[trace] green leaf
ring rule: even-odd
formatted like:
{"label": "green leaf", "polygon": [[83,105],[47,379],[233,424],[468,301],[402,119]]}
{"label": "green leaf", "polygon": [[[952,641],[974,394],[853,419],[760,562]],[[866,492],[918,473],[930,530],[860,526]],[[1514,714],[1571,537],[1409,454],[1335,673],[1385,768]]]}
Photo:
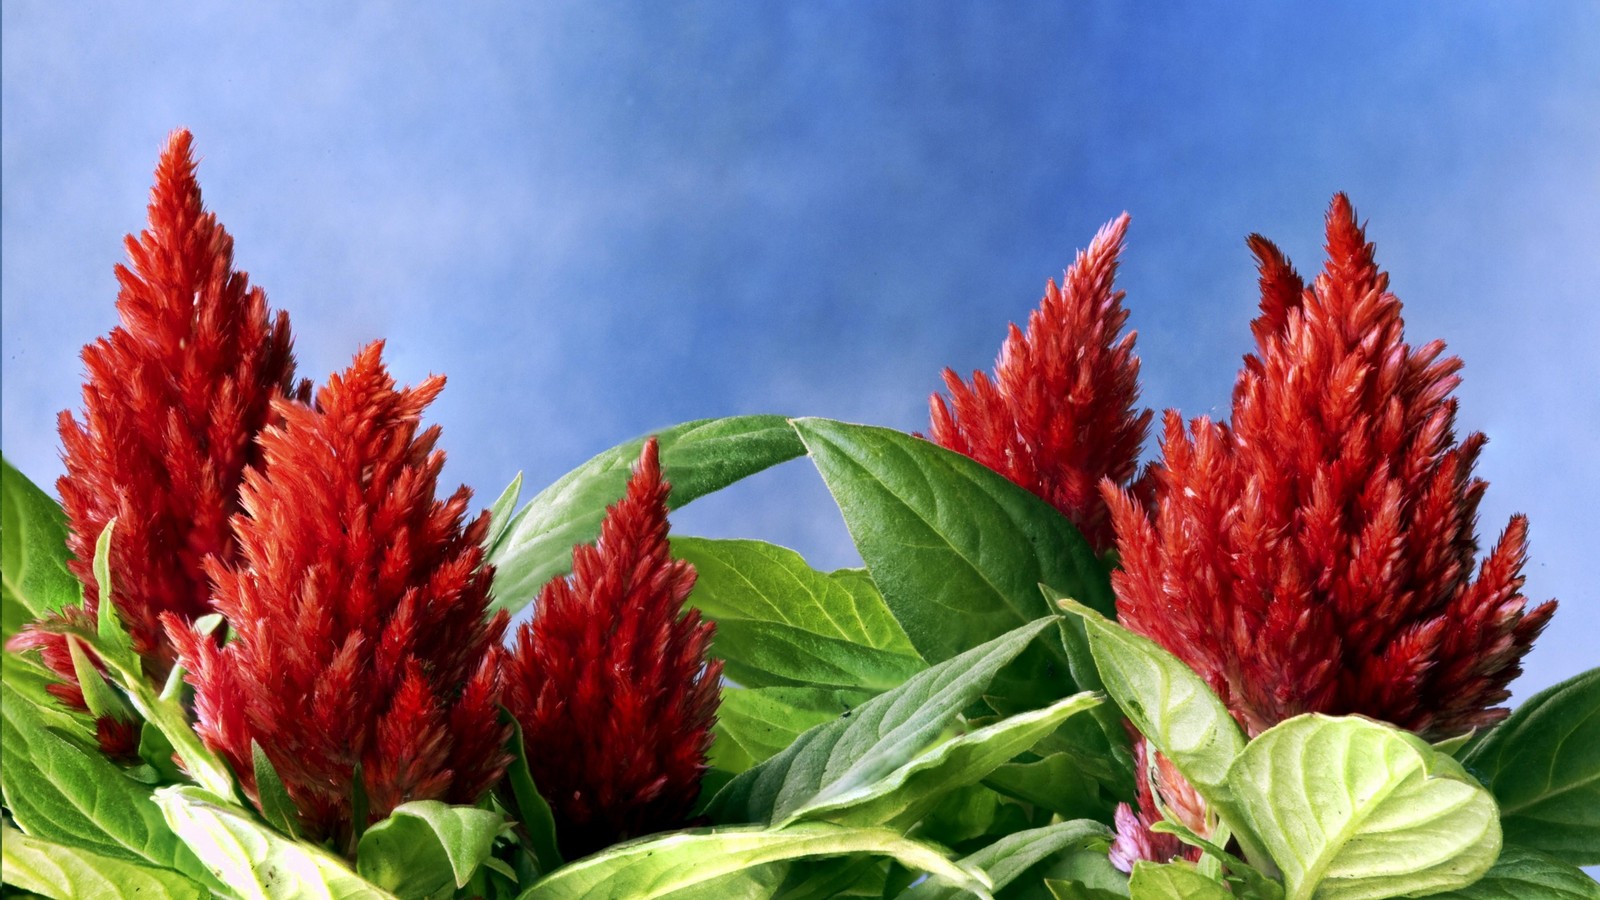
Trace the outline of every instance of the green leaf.
{"label": "green leaf", "polygon": [[724,685],[714,728],[715,739],[710,754],[710,763],[715,768],[736,774],[764,761],[785,749],[802,733],[818,725],[834,720],[864,703],[872,695],[861,692],[820,688],[780,687],[744,689]]}
{"label": "green leaf", "polygon": [[367,828],[357,848],[357,870],[360,875],[404,900],[429,897],[447,887],[463,888],[490,855],[495,841],[509,823],[501,813],[470,806],[451,806],[439,801],[425,800],[408,802],[396,807],[388,818]]}
{"label": "green leaf", "polygon": [[129,637],[121,621],[119,611],[114,601],[115,591],[109,564],[110,547],[117,521],[114,516],[107,523],[96,540],[92,567],[99,594],[97,609],[98,642],[94,646],[108,665],[137,670],[140,664]]}
{"label": "green leaf", "polygon": [[520,829],[529,842],[529,849],[537,862],[540,872],[549,872],[564,863],[558,847],[554,817],[549,805],[534,783],[526,756],[526,747],[520,724],[503,706],[500,711],[501,722],[510,728],[509,750],[512,760],[505,775],[505,783],[510,787],[520,821]]}
{"label": "green leaf", "polygon": [[1600,900],[1600,884],[1575,866],[1550,855],[1512,844],[1507,844],[1493,867],[1479,880],[1468,886],[1445,894],[1429,895],[1430,900],[1526,900],[1531,897],[1540,900]]}
{"label": "green leaf", "polygon": [[[1045,502],[970,458],[901,432],[822,419],[796,419],[793,424],[841,510],[858,549],[892,611],[923,658],[938,663],[1052,611],[1037,592],[1039,583],[1055,584],[1107,614],[1114,608],[1107,574],[1072,524]],[[1078,630],[1069,637],[1072,653],[1052,641],[1051,655],[1073,678],[1054,675],[1055,696],[1099,687]]]}
{"label": "green leaf", "polygon": [[[486,558],[496,568],[493,607],[514,612],[533,600],[546,581],[570,571],[572,547],[596,540],[606,507],[621,497],[645,440],[641,437],[598,454],[539,493],[513,518]],[[668,504],[675,509],[771,466],[803,454],[804,449],[782,416],[761,415],[692,421],[656,432],[664,475],[672,486]]]}
{"label": "green leaf", "polygon": [[75,637],[68,635],[66,639],[74,672],[90,713],[96,717],[111,717],[124,722],[132,721],[136,716],[122,696],[108,684],[85,652],[81,644]]}
{"label": "green leaf", "polygon": [[1045,879],[1044,884],[1051,896],[1057,900],[1116,900],[1130,896],[1127,891],[1119,892],[1102,888],[1091,887],[1080,882],[1051,879]]}
{"label": "green leaf", "polygon": [[125,776],[116,766],[97,753],[79,746],[47,728],[48,716],[8,683],[0,684],[0,749],[5,763],[0,769],[0,788],[15,822],[29,834],[119,859],[149,863],[203,878],[205,870],[169,829],[151,800],[151,789]]}
{"label": "green leaf", "polygon": [[283,900],[303,898],[327,898],[331,900],[393,900],[394,896],[358,876],[341,859],[318,847],[292,840],[255,821],[245,811],[193,786],[169,786],[155,791],[154,800],[170,826],[229,889],[250,900]]}
{"label": "green leaf", "polygon": [[172,870],[141,865],[74,846],[47,841],[6,827],[0,829],[0,852],[3,856],[2,870],[5,884],[58,900],[197,900],[210,897],[210,892],[196,882]]}
{"label": "green leaf", "polygon": [[25,624],[61,607],[78,602],[81,596],[81,585],[65,566],[69,558],[65,518],[58,504],[7,462],[0,457],[0,644],[4,643]]}
{"label": "green leaf", "polygon": [[289,837],[300,837],[297,808],[270,759],[257,742],[251,739],[252,763],[261,815],[268,823]]}
{"label": "green leaf", "polygon": [[1069,851],[1058,856],[1044,867],[1041,873],[1044,881],[1045,894],[1034,894],[1040,897],[1048,896],[1068,900],[1112,900],[1130,897],[1129,876],[1117,869],[1108,858],[1107,845],[1098,845],[1084,850]]}
{"label": "green leaf", "polygon": [[1234,896],[1224,885],[1198,872],[1193,865],[1183,861],[1161,864],[1140,860],[1135,863],[1129,883],[1132,900],[1233,900]]}
{"label": "green leaf", "polygon": [[1069,752],[1054,752],[1036,760],[1010,763],[1001,766],[986,776],[984,783],[1003,794],[1050,811],[1066,819],[1088,818],[1109,821],[1116,804],[1116,798],[1102,793],[1099,781],[1083,772],[1083,759]]}
{"label": "green leaf", "polygon": [[97,746],[95,721],[86,712],[66,709],[58,700],[48,693],[48,686],[59,682],[59,678],[39,662],[36,654],[21,654],[0,651],[0,680],[16,692],[19,698],[32,704],[30,715],[35,716],[40,725],[56,733],[70,736],[73,740],[86,745]]}
{"label": "green leaf", "polygon": [[904,865],[962,887],[982,897],[989,896],[985,875],[952,862],[934,847],[908,839],[892,830],[847,828],[824,823],[810,823],[779,829],[742,827],[703,829],[672,833],[623,844],[558,869],[529,888],[518,900],[559,900],[563,898],[624,897],[634,900],[652,900],[680,890],[687,891],[746,868],[779,861],[865,853],[893,858]]}
{"label": "green leaf", "polygon": [[1350,900],[1424,894],[1466,886],[1490,869],[1501,848],[1501,833],[1495,801],[1455,760],[1436,751],[1413,735],[1367,719],[1307,714],[1282,722],[1253,739],[1234,763],[1227,779],[1246,819],[1283,874],[1288,900]]}
{"label": "green leaf", "polygon": [[483,544],[485,555],[493,553],[507,533],[521,493],[523,474],[519,472],[492,505],[490,509],[490,518]]}
{"label": "green leaf", "polygon": [[823,804],[878,782],[922,752],[974,702],[1005,665],[1015,659],[1040,633],[1054,626],[1055,620],[1047,617],[1015,630],[914,676],[902,686],[873,698],[846,717],[810,729],[781,753],[732,779],[711,802],[707,810],[715,822],[780,822],[805,807]]}
{"label": "green leaf", "polygon": [[[1101,823],[1084,820],[1076,820],[1009,834],[961,860],[963,866],[984,871],[990,876],[996,891],[1011,884],[1032,868],[1069,848],[1083,846],[1091,841],[1111,839],[1111,831]],[[928,880],[899,894],[900,900],[943,900],[960,897],[962,892],[958,888]]]}
{"label": "green leaf", "polygon": [[1484,781],[1499,802],[1506,841],[1543,851],[1574,865],[1600,865],[1600,667],[1577,675],[1532,696],[1465,754],[1462,762]]}
{"label": "green leaf", "polygon": [[725,675],[743,687],[804,686],[846,688],[876,693],[897,686],[926,666],[868,578],[854,571],[840,576],[814,571],[793,550],[757,541],[674,538],[672,544],[673,555],[694,565],[698,578],[688,602],[717,624],[711,654],[725,661]]}
{"label": "green leaf", "polygon": [[920,754],[885,777],[805,805],[790,814],[789,819],[825,820],[842,824],[863,826],[881,824],[907,829],[930,811],[944,793],[975,784],[1008,760],[1029,749],[1069,717],[1095,705],[1102,698],[1090,691],[1061,700],[1043,709],[1007,717],[989,725],[955,737]]}

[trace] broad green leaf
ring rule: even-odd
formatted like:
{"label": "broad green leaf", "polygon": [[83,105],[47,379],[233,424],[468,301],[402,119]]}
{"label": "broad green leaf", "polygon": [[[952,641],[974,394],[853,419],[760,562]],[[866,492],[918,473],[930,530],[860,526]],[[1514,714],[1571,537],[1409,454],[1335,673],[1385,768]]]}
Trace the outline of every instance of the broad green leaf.
{"label": "broad green leaf", "polygon": [[1033,712],[1017,714],[945,741],[920,754],[885,777],[843,793],[809,803],[790,814],[790,820],[825,820],[840,824],[864,826],[880,824],[907,829],[931,810],[945,792],[976,784],[1002,764],[1030,748],[1069,717],[1095,705],[1102,698],[1087,691]]}
{"label": "broad green leaf", "polygon": [[37,655],[0,652],[0,679],[17,694],[19,698],[33,704],[30,714],[35,716],[41,725],[59,734],[69,735],[81,744],[97,745],[95,724],[92,718],[82,711],[68,710],[47,691],[48,686],[59,682],[58,677],[39,662]]}
{"label": "broad green leaf", "polygon": [[1233,900],[1234,896],[1224,885],[1198,872],[1193,865],[1183,861],[1161,864],[1140,860],[1135,863],[1129,883],[1132,900]]}
{"label": "broad green leaf", "polygon": [[1042,868],[1044,893],[1029,892],[1043,900],[1048,897],[1063,898],[1067,900],[1110,900],[1130,897],[1129,877],[1114,866],[1108,859],[1108,843],[1103,845],[1095,845],[1083,850],[1070,850],[1057,856]]}
{"label": "broad green leaf", "polygon": [[1367,719],[1307,714],[1279,723],[1251,741],[1235,762],[1227,778],[1243,814],[1283,874],[1287,900],[1360,900],[1437,892],[1466,886],[1490,869],[1502,846],[1498,812],[1493,797],[1456,762],[1410,734]]}
{"label": "broad green leaf", "polygon": [[1117,799],[1102,793],[1099,781],[1083,773],[1083,759],[1067,752],[1054,752],[1036,760],[1006,763],[987,775],[983,782],[1003,794],[1051,811],[1067,819],[1089,818],[1110,821]]}
{"label": "broad green leaf", "polygon": [[1468,886],[1445,894],[1429,895],[1430,900],[1531,900],[1600,900],[1600,883],[1576,867],[1553,856],[1512,844],[1506,844],[1493,867],[1479,880]]}
{"label": "broad green leaf", "polygon": [[802,733],[815,726],[834,720],[864,703],[871,695],[865,693],[824,688],[782,687],[743,689],[724,685],[714,728],[715,739],[710,754],[710,763],[715,768],[736,774],[764,761],[785,749]]}
{"label": "broad green leaf", "polygon": [[58,504],[6,461],[0,457],[0,645],[6,641],[25,624],[54,610],[79,601],[82,587],[65,566],[69,558],[65,518]]}
{"label": "broad green leaf", "polygon": [[1506,841],[1545,852],[1574,865],[1600,865],[1600,667],[1578,675],[1534,695],[1463,755],[1463,763],[1489,787],[1500,806]]}
{"label": "broad green leaf", "polygon": [[438,800],[411,801],[396,807],[388,818],[367,828],[357,848],[357,871],[362,877],[406,900],[429,897],[447,887],[464,888],[480,866],[489,858],[495,840],[508,824],[501,813],[470,806],[451,806]]}
{"label": "broad green leaf", "polygon": [[249,900],[393,900],[394,896],[358,876],[341,859],[316,846],[292,840],[252,819],[243,809],[221,801],[201,789],[188,786],[169,786],[155,791],[155,802],[171,827],[230,890]]}
{"label": "broad green leaf", "polygon": [[252,766],[257,790],[258,802],[262,816],[268,823],[290,838],[299,837],[298,811],[275,767],[266,753],[255,740],[251,740]]}
{"label": "broad green leaf", "polygon": [[625,897],[635,900],[655,900],[676,891],[691,891],[739,870],[785,860],[863,854],[891,857],[910,868],[965,888],[981,897],[989,896],[986,875],[957,865],[932,846],[908,839],[892,830],[847,828],[824,823],[808,823],[781,829],[743,827],[702,829],[672,833],[622,844],[558,869],[530,887],[518,900],[562,900],[566,898]]}
{"label": "broad green leaf", "polygon": [[151,801],[151,788],[134,781],[98,753],[79,746],[49,729],[45,713],[8,684],[0,684],[0,750],[4,763],[0,768],[0,788],[15,822],[29,834],[115,858],[148,863],[203,878],[205,870],[168,827]]}
{"label": "broad green leaf", "polygon": [[1047,617],[1012,631],[920,673],[901,686],[869,700],[846,717],[810,729],[779,754],[732,779],[707,807],[714,822],[781,822],[803,808],[823,804],[879,782],[933,744],[939,734],[956,721],[961,711],[979,698],[998,673],[1044,631],[1054,627],[1055,619]]}
{"label": "broad green leaf", "polygon": [[0,854],[4,857],[0,868],[6,885],[58,900],[197,900],[210,897],[210,892],[196,882],[172,870],[137,864],[77,847],[44,840],[6,827],[0,829]]}
{"label": "broad green leaf", "polygon": [[500,711],[501,722],[510,728],[509,751],[512,758],[505,775],[505,784],[510,787],[519,819],[519,827],[529,844],[528,848],[536,859],[540,872],[547,872],[561,865],[563,859],[558,847],[555,822],[551,809],[533,781],[526,755],[526,748],[520,724],[503,706]]}
{"label": "broad green leaf", "polygon": [[1116,900],[1129,897],[1129,893],[1125,890],[1121,893],[1103,888],[1090,887],[1080,882],[1051,879],[1045,879],[1044,885],[1055,900]]}
{"label": "broad green leaf", "polygon": [[672,542],[673,555],[693,564],[698,578],[688,602],[717,624],[711,653],[724,661],[726,676],[746,688],[781,686],[835,687],[877,692],[897,686],[925,666],[869,579],[854,571],[841,576],[814,571],[792,550],[758,541],[675,538]]}
{"label": "broad green leaf", "polygon": [[[596,540],[606,507],[621,497],[645,441],[642,437],[600,453],[540,492],[511,519],[503,534],[487,554],[487,561],[496,567],[493,607],[514,612],[532,601],[547,580],[570,571],[572,547]],[[805,450],[782,416],[761,415],[691,421],[656,432],[664,476],[672,486],[668,501],[673,509],[779,463],[800,456]]]}
{"label": "broad green leaf", "polygon": [[[1052,611],[1037,591],[1039,583],[1050,583],[1109,615],[1114,606],[1107,573],[1071,523],[1045,502],[970,458],[901,432],[822,419],[797,419],[793,423],[840,509],[864,562],[914,646],[928,662],[940,662]],[[1051,679],[1060,690],[1049,699],[1098,685],[1079,626],[1069,627],[1068,648],[1049,642],[1057,671]]]}
{"label": "broad green leaf", "polygon": [[[963,866],[984,871],[989,875],[996,891],[1011,884],[1032,868],[1069,848],[1082,846],[1094,840],[1108,841],[1111,837],[1111,831],[1101,823],[1084,820],[1075,820],[1010,834],[961,860]],[[929,880],[915,886],[899,895],[900,900],[944,900],[960,897],[962,892],[957,888]]]}
{"label": "broad green leaf", "polygon": [[907,831],[921,840],[929,841],[951,849],[969,853],[1003,835],[1032,828],[1037,824],[1022,805],[979,783],[944,791],[932,807]]}

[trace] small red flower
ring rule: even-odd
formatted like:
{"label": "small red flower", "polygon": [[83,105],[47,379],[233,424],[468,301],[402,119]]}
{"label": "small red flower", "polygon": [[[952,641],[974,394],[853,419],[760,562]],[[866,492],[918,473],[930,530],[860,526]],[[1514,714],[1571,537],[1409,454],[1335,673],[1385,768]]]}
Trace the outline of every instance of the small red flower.
{"label": "small red flower", "polygon": [[256,798],[251,744],[259,744],[283,780],[307,834],[348,847],[358,775],[367,799],[369,822],[381,819],[400,803],[424,798],[471,804],[497,780],[509,760],[504,751],[509,730],[498,721],[498,661],[506,616],[486,617],[490,577],[480,545],[487,528],[486,514],[462,527],[470,493],[464,486],[444,502],[434,498],[444,453],[435,449],[438,426],[418,432],[421,413],[444,386],[441,375],[400,391],[382,365],[380,341],[362,349],[349,369],[317,393],[315,408],[289,399],[275,403],[282,422],[266,429],[259,438],[265,467],[247,471],[233,528],[241,549],[237,561],[208,560],[217,609],[227,617],[234,638],[220,647],[170,614],[165,621],[195,690],[196,729],[207,745],[229,762],[252,800]]}
{"label": "small red flower", "polygon": [[[113,599],[149,675],[158,682],[169,672],[175,655],[157,620],[167,612],[189,621],[212,610],[202,560],[213,555],[231,561],[236,550],[227,522],[237,510],[237,488],[246,470],[260,461],[254,438],[271,417],[271,400],[289,394],[294,368],[287,315],[269,316],[264,293],[232,268],[233,239],[202,203],[188,131],[172,134],[157,167],[146,232],[125,239],[131,266],[117,266],[119,327],[83,349],[87,376],[82,423],[65,411],[59,415],[66,473],[57,483],[70,529],[71,569],[84,584],[84,608],[91,623],[103,598],[91,568],[95,544],[108,521],[118,519],[109,557],[116,584]],[[83,703],[63,637],[56,633],[66,622],[58,616],[18,635],[12,649],[38,648],[62,682],[55,694],[79,709]],[[124,756],[137,746],[137,728],[112,728],[106,750]]]}
{"label": "small red flower", "polygon": [[1121,333],[1128,316],[1122,305],[1123,293],[1112,288],[1129,218],[1126,214],[1105,226],[1065,274],[1060,288],[1051,280],[1039,308],[1031,313],[1026,334],[1012,324],[991,378],[975,371],[969,385],[949,368],[944,373],[950,402],[936,394],[931,397],[931,437],[937,444],[970,456],[1047,501],[1069,518],[1098,553],[1110,549],[1114,537],[1098,484],[1106,477],[1118,485],[1131,486],[1137,470],[1137,458],[1151,420],[1150,411],[1137,412],[1139,359],[1133,354],[1135,332]]}
{"label": "small red flower", "polygon": [[706,659],[714,627],[694,610],[679,614],[696,578],[692,566],[669,557],[667,510],[668,483],[662,479],[656,440],[648,440],[623,498],[607,510],[597,544],[575,547],[572,575],[548,582],[539,597],[533,619],[520,628],[507,664],[506,703],[522,726],[532,777],[552,807],[564,856],[582,857],[624,839],[683,826],[697,799],[719,698],[720,661]]}

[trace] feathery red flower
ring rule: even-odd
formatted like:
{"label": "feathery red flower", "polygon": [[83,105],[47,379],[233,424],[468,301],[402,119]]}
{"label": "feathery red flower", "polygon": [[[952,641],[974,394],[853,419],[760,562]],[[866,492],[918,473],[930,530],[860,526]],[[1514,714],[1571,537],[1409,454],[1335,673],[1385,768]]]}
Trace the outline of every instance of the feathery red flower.
{"label": "feathery red flower", "polygon": [[1098,553],[1112,547],[1113,533],[1098,486],[1103,478],[1130,487],[1137,472],[1137,458],[1151,420],[1150,411],[1137,412],[1139,359],[1133,353],[1136,333],[1121,334],[1127,318],[1122,291],[1114,291],[1113,282],[1129,218],[1125,214],[1103,227],[1065,274],[1060,288],[1050,280],[1039,308],[1031,313],[1026,333],[1012,323],[992,377],[976,371],[968,385],[951,369],[944,372],[950,403],[936,393],[930,398],[931,438],[940,445],[972,457],[1049,502],[1072,521]]}
{"label": "feathery red flower", "polygon": [[216,608],[228,618],[234,639],[220,647],[170,614],[165,621],[195,690],[196,729],[207,745],[229,762],[250,797],[257,800],[251,742],[259,744],[285,784],[306,834],[348,848],[358,779],[367,799],[367,820],[376,822],[404,801],[426,799],[472,803],[498,779],[509,759],[503,750],[510,731],[498,719],[498,663],[506,616],[486,617],[490,577],[480,545],[487,527],[486,514],[462,526],[471,491],[463,486],[445,502],[434,499],[444,453],[434,449],[440,429],[418,430],[421,413],[443,387],[442,375],[398,391],[381,360],[381,341],[357,353],[353,365],[317,393],[315,408],[289,399],[274,404],[282,419],[260,435],[264,466],[247,472],[241,491],[242,513],[232,520],[240,551],[236,564],[210,559]]}
{"label": "feathery red flower", "polygon": [[[64,410],[59,421],[67,473],[57,482],[70,529],[71,570],[84,584],[84,608],[92,621],[103,598],[91,568],[95,544],[109,520],[118,519],[110,551],[117,608],[152,679],[164,679],[175,657],[157,619],[167,612],[189,620],[210,612],[210,586],[201,568],[206,556],[232,559],[236,548],[226,523],[237,510],[237,489],[244,472],[260,459],[254,439],[271,415],[270,402],[289,393],[294,370],[287,314],[268,315],[265,294],[232,268],[233,239],[202,203],[188,131],[174,131],[162,153],[149,206],[149,229],[125,239],[131,266],[117,265],[119,327],[83,349],[87,376],[82,423]],[[63,682],[53,692],[71,706],[84,708],[63,636],[51,632],[67,624],[59,615],[18,636],[13,649],[36,647]],[[105,746],[115,756],[132,751],[137,741],[137,728]]]}
{"label": "feathery red flower", "polygon": [[1327,265],[1308,289],[1274,245],[1256,236],[1250,242],[1261,266],[1261,314],[1252,325],[1258,350],[1247,358],[1233,395],[1232,428],[1200,418],[1186,432],[1176,412],[1167,413],[1163,464],[1157,471],[1154,519],[1126,493],[1107,483],[1123,569],[1113,575],[1121,621],[1175,653],[1205,678],[1251,735],[1299,713],[1362,714],[1438,739],[1497,722],[1522,658],[1555,609],[1553,601],[1528,610],[1521,591],[1527,520],[1516,515],[1474,575],[1476,510],[1486,484],[1470,474],[1485,437],[1454,438],[1459,359],[1444,356],[1439,340],[1415,349],[1404,342],[1401,308],[1346,197],[1336,195],[1327,217]]}
{"label": "feathery red flower", "polygon": [[572,575],[548,582],[538,600],[533,619],[520,628],[506,667],[506,703],[522,727],[531,775],[553,810],[563,855],[581,857],[624,839],[683,826],[697,799],[719,698],[720,661],[706,659],[714,627],[693,609],[679,615],[696,577],[691,565],[670,558],[666,501],[670,487],[662,478],[655,438],[646,442],[623,498],[607,510],[597,544],[575,547]]}

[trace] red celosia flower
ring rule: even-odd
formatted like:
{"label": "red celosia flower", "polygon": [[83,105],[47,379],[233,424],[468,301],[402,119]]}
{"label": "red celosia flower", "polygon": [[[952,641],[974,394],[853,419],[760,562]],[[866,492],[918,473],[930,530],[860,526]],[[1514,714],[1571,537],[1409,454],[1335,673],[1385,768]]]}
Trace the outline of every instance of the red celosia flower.
{"label": "red celosia flower", "polygon": [[215,606],[229,621],[234,638],[221,648],[170,615],[165,619],[194,689],[197,729],[207,745],[228,761],[252,798],[256,796],[251,744],[259,743],[283,780],[307,834],[349,846],[358,767],[372,822],[410,799],[473,803],[503,772],[508,729],[498,721],[498,646],[507,623],[504,613],[486,618],[490,577],[480,546],[488,517],[461,524],[471,492],[465,486],[443,503],[434,497],[444,453],[435,449],[438,426],[418,432],[420,414],[443,387],[442,376],[399,391],[381,362],[381,341],[361,350],[350,368],[317,393],[315,408],[288,399],[275,403],[282,420],[260,435],[264,467],[247,472],[241,491],[243,513],[232,520],[241,551],[235,565],[214,557],[206,566],[216,585]]}
{"label": "red celosia flower", "polygon": [[1299,713],[1362,714],[1438,739],[1496,722],[1523,656],[1555,610],[1553,601],[1529,610],[1521,593],[1527,521],[1516,515],[1474,576],[1476,509],[1486,484],[1470,475],[1484,436],[1453,437],[1459,359],[1442,357],[1442,341],[1414,349],[1404,342],[1401,309],[1345,196],[1338,195],[1327,216],[1327,266],[1308,289],[1276,248],[1259,237],[1250,241],[1261,265],[1262,313],[1253,325],[1258,351],[1246,359],[1234,394],[1232,428],[1198,418],[1187,435],[1176,413],[1167,413],[1163,466],[1157,471],[1154,520],[1127,494],[1107,484],[1123,567],[1114,577],[1120,618],[1131,628],[1154,639],[1203,675],[1251,735]]}
{"label": "red celosia flower", "polygon": [[[268,316],[265,294],[232,268],[233,239],[203,206],[187,130],[173,133],[161,155],[149,209],[149,230],[125,240],[132,268],[118,265],[120,326],[82,351],[87,372],[82,423],[66,411],[59,416],[66,473],[57,483],[70,528],[71,569],[84,584],[84,605],[91,620],[102,598],[91,567],[96,539],[113,516],[118,519],[109,557],[116,583],[114,601],[150,676],[164,679],[175,656],[157,620],[165,612],[190,620],[211,611],[202,560],[211,555],[231,560],[236,549],[226,523],[237,510],[237,489],[245,470],[259,460],[254,438],[271,416],[270,401],[289,392],[294,368],[287,315]],[[65,624],[59,617],[17,637],[14,648],[37,647],[63,682],[55,694],[80,709],[82,700],[62,636],[48,632]],[[130,752],[136,744],[136,728],[132,740],[108,743],[110,753]]]}
{"label": "red celosia flower", "polygon": [[931,399],[931,438],[940,445],[972,457],[1049,502],[1072,521],[1098,553],[1110,548],[1114,537],[1097,484],[1104,478],[1128,486],[1136,475],[1138,454],[1152,418],[1149,411],[1137,413],[1139,359],[1133,354],[1135,332],[1120,335],[1128,317],[1113,282],[1129,217],[1125,214],[1104,227],[1065,274],[1061,288],[1049,281],[1039,309],[1031,313],[1026,334],[1012,324],[991,378],[976,371],[969,386],[951,369],[944,372],[950,402],[935,394]]}
{"label": "red celosia flower", "polygon": [[648,440],[623,498],[607,510],[597,544],[575,547],[572,574],[544,586],[533,619],[520,628],[507,665],[506,703],[522,726],[532,777],[552,807],[563,852],[569,859],[586,855],[618,841],[684,825],[697,797],[719,698],[720,661],[705,658],[714,627],[694,610],[679,614],[696,578],[692,566],[669,557],[667,510],[668,483],[662,480],[655,439]]}

